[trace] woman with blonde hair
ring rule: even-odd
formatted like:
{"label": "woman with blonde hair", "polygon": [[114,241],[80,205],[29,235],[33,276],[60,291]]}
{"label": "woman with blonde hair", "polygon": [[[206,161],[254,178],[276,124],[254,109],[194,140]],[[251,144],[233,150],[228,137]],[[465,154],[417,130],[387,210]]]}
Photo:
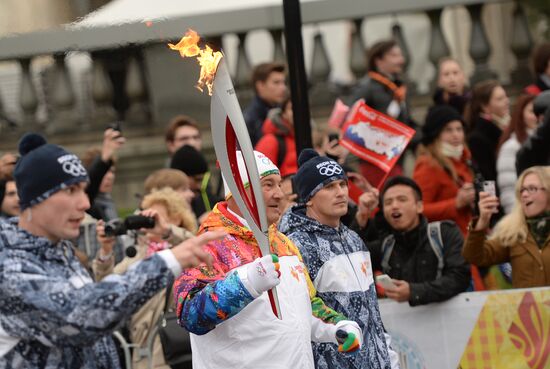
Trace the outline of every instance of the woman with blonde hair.
{"label": "woman with blonde hair", "polygon": [[163,168],[153,172],[144,180],[144,189],[146,195],[156,190],[159,190],[166,187],[170,188],[179,193],[184,200],[185,200],[190,206],[195,195],[190,188],[190,181],[187,175],[181,171],[175,169]]}
{"label": "woman with blonde hair", "polygon": [[466,80],[464,72],[461,66],[457,60],[450,57],[444,57],[438,62],[437,83],[437,87],[433,96],[434,105],[448,105],[456,109],[459,114],[464,114],[465,108],[471,97],[471,94],[466,85]]}
{"label": "woman with blonde hair", "polygon": [[[100,220],[97,227],[98,238],[101,248],[92,266],[95,278],[99,281],[111,273],[122,274],[132,265],[158,252],[176,245],[184,240],[193,236],[197,229],[195,218],[189,206],[179,193],[168,187],[158,190],[154,190],[143,198],[141,215],[155,218],[155,228],[140,230],[136,246],[136,255],[132,257],[127,256],[119,263],[115,265],[112,256],[112,246],[114,242],[114,237],[106,236],[104,223]],[[132,316],[129,325],[131,342],[140,345],[138,349],[133,350],[132,368],[149,368],[148,357],[142,354],[147,350],[148,342],[154,338],[152,354],[152,368],[170,369],[165,361],[159,337],[152,337],[165,306],[166,296],[166,290],[163,290],[152,298],[139,310]],[[181,334],[187,334],[183,329]]]}
{"label": "woman with blonde hair", "polygon": [[156,208],[157,212],[165,209],[167,217],[171,224],[185,229],[190,232],[195,233],[197,230],[196,220],[188,203],[181,200],[181,195],[176,191],[168,187],[166,187],[154,191],[145,196],[142,202],[142,209],[149,209]]}
{"label": "woman with blonde hair", "polygon": [[524,288],[546,286],[550,285],[550,248],[549,244],[550,226],[550,167],[535,166],[524,171],[517,181],[515,194],[516,202],[511,212],[499,221],[491,235],[486,238],[486,232],[489,226],[491,216],[498,212],[499,201],[497,197],[485,192],[480,192],[479,208],[480,212],[479,218],[472,225],[463,250],[463,255],[467,261],[480,266],[488,266],[510,261],[512,268],[512,287],[517,288]]}

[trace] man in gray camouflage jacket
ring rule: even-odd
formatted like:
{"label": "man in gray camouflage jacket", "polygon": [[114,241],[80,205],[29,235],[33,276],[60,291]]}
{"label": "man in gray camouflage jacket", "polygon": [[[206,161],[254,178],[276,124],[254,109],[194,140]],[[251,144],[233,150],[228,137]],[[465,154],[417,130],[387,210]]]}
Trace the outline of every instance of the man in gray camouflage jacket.
{"label": "man in gray camouflage jacket", "polygon": [[306,149],[299,155],[299,169],[294,179],[301,205],[296,205],[284,214],[278,229],[295,243],[299,249],[318,294],[330,308],[343,312],[352,320],[357,322],[363,331],[363,347],[354,355],[340,355],[335,344],[313,343],[313,350],[316,368],[321,369],[333,368],[338,369],[394,369],[399,368],[397,353],[390,348],[390,337],[385,333],[378,306],[369,252],[358,235],[341,223],[340,218],[348,212],[348,194],[347,179],[344,171],[338,163],[326,157],[321,157],[311,149]]}
{"label": "man in gray camouflage jacket", "polygon": [[100,283],[94,283],[85,269],[76,258],[67,240],[76,238],[85,211],[90,205],[85,190],[88,177],[78,158],[61,147],[49,144],[38,134],[26,134],[19,144],[20,158],[15,169],[15,175],[22,213],[20,217],[0,222],[0,321],[0,368],[119,368],[120,364],[110,333],[126,318],[130,316],[161,289],[165,288],[173,276],[178,276],[184,268],[197,265],[201,262],[210,262],[209,256],[202,250],[202,245],[224,235],[213,232],[187,241],[169,250],[162,251],[139,263],[124,275],[109,276]]}

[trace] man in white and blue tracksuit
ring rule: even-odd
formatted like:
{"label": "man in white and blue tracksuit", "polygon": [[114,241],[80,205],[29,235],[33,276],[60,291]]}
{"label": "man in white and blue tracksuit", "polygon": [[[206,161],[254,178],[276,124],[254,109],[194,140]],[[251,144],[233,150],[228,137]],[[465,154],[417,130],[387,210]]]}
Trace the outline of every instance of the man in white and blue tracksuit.
{"label": "man in white and blue tracksuit", "polygon": [[44,138],[35,134],[28,134],[20,141],[19,150],[21,155],[14,172],[22,212],[19,218],[11,218],[0,223],[0,369],[29,368],[83,368],[87,369],[106,368],[121,368],[116,348],[110,334],[121,323],[158,292],[166,287],[170,280],[179,275],[184,267],[197,265],[201,260],[208,261],[210,257],[201,249],[203,244],[217,237],[213,235],[188,240],[170,250],[162,251],[139,263],[125,274],[108,276],[100,283],[94,283],[85,268],[80,264],[67,240],[78,237],[80,223],[90,205],[85,190],[88,176],[79,159],[59,146],[47,144]]}
{"label": "man in white and blue tracksuit", "polygon": [[379,310],[369,253],[359,236],[340,222],[340,217],[347,213],[348,201],[347,177],[341,166],[332,159],[319,156],[314,150],[306,149],[299,156],[299,169],[294,179],[300,202],[285,213],[279,225],[280,231],[289,237],[299,248],[319,296],[332,308],[343,312],[352,319],[358,322],[363,331],[363,348],[355,355],[339,355],[336,344],[312,343],[316,368],[323,369],[335,368],[380,369],[394,369],[399,367],[397,354],[390,348],[390,337],[385,333]]}

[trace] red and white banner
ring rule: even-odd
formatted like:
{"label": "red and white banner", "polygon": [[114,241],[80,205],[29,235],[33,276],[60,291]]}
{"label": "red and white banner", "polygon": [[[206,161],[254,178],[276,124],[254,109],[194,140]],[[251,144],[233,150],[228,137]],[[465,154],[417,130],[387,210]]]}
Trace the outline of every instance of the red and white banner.
{"label": "red and white banner", "polygon": [[346,148],[353,154],[361,159],[374,165],[387,173],[392,169],[414,135],[415,130],[400,122],[374,109],[363,103],[356,111],[354,115],[345,123],[342,129],[342,137],[340,144]]}

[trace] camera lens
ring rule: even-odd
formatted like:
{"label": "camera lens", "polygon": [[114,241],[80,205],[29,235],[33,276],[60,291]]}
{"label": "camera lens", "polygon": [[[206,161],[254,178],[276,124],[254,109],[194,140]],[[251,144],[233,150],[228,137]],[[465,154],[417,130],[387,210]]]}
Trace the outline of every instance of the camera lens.
{"label": "camera lens", "polygon": [[126,256],[127,256],[131,258],[135,257],[137,253],[136,247],[132,246],[130,246],[126,248],[125,252]]}

